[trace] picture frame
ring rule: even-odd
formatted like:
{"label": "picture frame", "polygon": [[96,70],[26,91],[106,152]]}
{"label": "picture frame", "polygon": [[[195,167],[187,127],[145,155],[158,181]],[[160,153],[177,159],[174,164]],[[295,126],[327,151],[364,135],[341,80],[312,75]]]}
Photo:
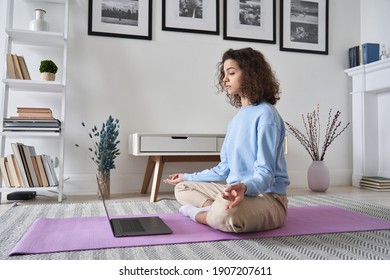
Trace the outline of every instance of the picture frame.
{"label": "picture frame", "polygon": [[219,14],[219,0],[191,0],[187,1],[179,0],[162,0],[162,30],[167,31],[197,33],[213,35],[220,35],[219,24],[220,19]]}
{"label": "picture frame", "polygon": [[307,0],[303,1],[299,0],[280,0],[280,50],[285,51],[309,53],[327,55],[328,53],[328,42],[329,0]]}
{"label": "picture frame", "polygon": [[224,28],[223,35],[223,40],[229,40],[253,42],[275,44],[276,42],[276,0],[258,0],[250,1],[250,3],[245,3],[245,1],[232,1],[224,0],[223,15],[224,13],[223,24]]}
{"label": "picture frame", "polygon": [[117,2],[105,0],[89,0],[88,15],[88,35],[104,36],[134,39],[152,40],[152,0],[141,0],[117,1]]}

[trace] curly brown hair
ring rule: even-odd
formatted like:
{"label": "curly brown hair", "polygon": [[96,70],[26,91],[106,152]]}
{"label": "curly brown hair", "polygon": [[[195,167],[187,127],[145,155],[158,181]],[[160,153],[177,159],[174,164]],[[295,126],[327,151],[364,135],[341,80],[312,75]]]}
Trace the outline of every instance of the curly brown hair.
{"label": "curly brown hair", "polygon": [[[244,48],[236,50],[230,49],[223,54],[222,60],[218,65],[219,72],[218,77],[218,82],[217,86],[220,92],[224,92],[225,86],[223,81],[225,76],[224,69],[224,62],[229,59],[236,61],[243,73],[241,87],[242,96],[248,99],[251,104],[258,104],[263,101],[267,101],[274,106],[280,98],[279,95],[279,83],[270,65],[262,53],[251,48]],[[227,96],[231,105],[238,107],[242,107],[240,96],[236,95],[232,96],[226,93]]]}

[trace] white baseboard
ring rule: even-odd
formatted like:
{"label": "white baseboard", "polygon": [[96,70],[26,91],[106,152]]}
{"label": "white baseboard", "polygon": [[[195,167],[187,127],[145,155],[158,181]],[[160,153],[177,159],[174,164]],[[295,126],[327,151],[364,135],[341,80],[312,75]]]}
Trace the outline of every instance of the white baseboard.
{"label": "white baseboard", "polygon": [[[69,194],[95,194],[97,190],[96,179],[96,174],[66,174],[63,178],[68,178],[64,183],[64,193]],[[144,173],[131,173],[125,174],[111,173],[111,193],[115,194],[126,193],[140,193],[144,176]],[[330,174],[331,178],[330,182],[331,186],[342,185],[352,185],[352,170],[330,170]],[[289,174],[291,185],[307,185],[307,170],[290,170]],[[167,192],[172,191],[173,186],[161,182],[160,187],[160,192]],[[166,178],[169,174],[163,174],[161,178]],[[150,193],[150,185],[148,191]]]}

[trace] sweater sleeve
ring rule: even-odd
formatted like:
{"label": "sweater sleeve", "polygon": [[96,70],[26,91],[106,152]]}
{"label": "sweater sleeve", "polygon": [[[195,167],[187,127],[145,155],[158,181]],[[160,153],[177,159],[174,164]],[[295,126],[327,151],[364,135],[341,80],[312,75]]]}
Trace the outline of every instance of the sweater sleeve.
{"label": "sweater sleeve", "polygon": [[246,195],[251,196],[256,196],[260,194],[265,192],[275,182],[273,182],[275,175],[275,160],[277,157],[278,147],[280,140],[280,133],[278,128],[274,125],[270,124],[266,124],[259,128],[258,129],[258,135],[257,142],[258,148],[255,162],[254,163],[254,171],[253,177],[242,181],[247,187]]}
{"label": "sweater sleeve", "polygon": [[184,173],[184,178],[183,176],[184,181],[188,181],[209,182],[220,182],[225,181],[229,174],[229,168],[227,159],[226,155],[226,151],[225,144],[223,144],[221,149],[220,156],[220,163],[214,167],[213,168],[204,170],[200,172],[195,172],[190,174],[188,173]]}

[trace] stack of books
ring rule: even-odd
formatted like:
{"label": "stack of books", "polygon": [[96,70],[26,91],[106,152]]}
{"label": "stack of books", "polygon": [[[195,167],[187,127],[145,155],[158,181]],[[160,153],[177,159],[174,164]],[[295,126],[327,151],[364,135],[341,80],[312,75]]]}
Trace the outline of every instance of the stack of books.
{"label": "stack of books", "polygon": [[55,172],[54,164],[50,156],[42,154],[43,155],[36,155],[35,147],[22,144],[23,143],[11,143],[13,154],[8,155],[0,158],[0,168],[1,176],[6,187],[41,187],[58,186],[59,182]]}
{"label": "stack of books", "polygon": [[53,115],[51,109],[49,108],[25,107],[17,107],[17,110],[18,118],[24,118],[43,119],[53,119]]}
{"label": "stack of books", "polygon": [[23,56],[19,56],[15,54],[7,54],[6,58],[7,62],[7,77],[10,79],[18,79],[31,80],[31,79],[25,60]]}
{"label": "stack of books", "polygon": [[360,181],[360,186],[363,188],[372,190],[377,191],[390,191],[390,178],[388,178],[377,176],[363,176]]}
{"label": "stack of books", "polygon": [[8,118],[4,118],[3,125],[3,131],[19,131],[42,132],[60,132],[61,128],[61,122],[53,117],[52,112],[50,108],[34,108],[18,107],[17,110],[18,115],[13,117]]}
{"label": "stack of books", "polygon": [[349,48],[349,66],[350,68],[366,64],[377,61],[380,59],[379,50],[379,44],[375,43],[366,43],[361,45],[360,45]]}

